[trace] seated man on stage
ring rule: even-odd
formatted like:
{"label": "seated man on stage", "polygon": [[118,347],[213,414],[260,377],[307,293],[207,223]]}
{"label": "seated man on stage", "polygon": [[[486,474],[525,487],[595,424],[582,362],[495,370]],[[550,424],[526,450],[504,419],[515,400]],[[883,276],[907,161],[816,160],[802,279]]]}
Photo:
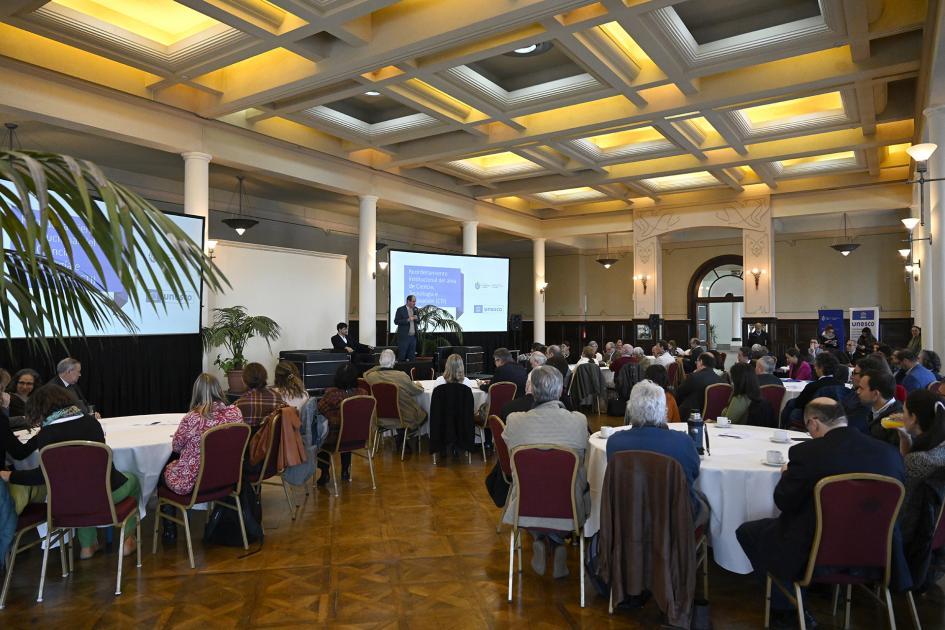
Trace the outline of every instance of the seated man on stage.
{"label": "seated man on stage", "polygon": [[331,337],[331,342],[333,350],[337,352],[345,352],[349,354],[355,354],[370,353],[372,348],[359,342],[348,335],[348,326],[346,322],[341,322],[336,325],[337,334]]}

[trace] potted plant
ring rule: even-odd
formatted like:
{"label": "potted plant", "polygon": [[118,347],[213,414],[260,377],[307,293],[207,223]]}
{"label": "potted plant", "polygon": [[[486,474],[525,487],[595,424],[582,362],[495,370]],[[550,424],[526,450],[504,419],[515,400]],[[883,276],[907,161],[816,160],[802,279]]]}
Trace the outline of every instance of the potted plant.
{"label": "potted plant", "polygon": [[717,339],[716,332],[716,327],[713,323],[708,326],[708,331],[707,348],[710,349],[715,348]]}
{"label": "potted plant", "polygon": [[271,342],[276,340],[281,334],[280,326],[271,318],[261,315],[250,316],[243,305],[213,309],[211,325],[202,329],[201,334],[205,350],[208,351],[215,347],[224,347],[231,356],[225,357],[218,356],[213,363],[227,374],[230,393],[239,394],[245,392],[246,388],[242,378],[242,370],[246,363],[243,353],[246,343],[252,338],[258,336],[264,338],[271,349]]}
{"label": "potted plant", "polygon": [[415,324],[419,354],[425,357],[432,357],[437,347],[449,344],[444,336],[435,336],[434,330],[438,333],[455,333],[460,344],[463,340],[462,327],[448,311],[434,305],[427,305],[414,310],[417,317]]}

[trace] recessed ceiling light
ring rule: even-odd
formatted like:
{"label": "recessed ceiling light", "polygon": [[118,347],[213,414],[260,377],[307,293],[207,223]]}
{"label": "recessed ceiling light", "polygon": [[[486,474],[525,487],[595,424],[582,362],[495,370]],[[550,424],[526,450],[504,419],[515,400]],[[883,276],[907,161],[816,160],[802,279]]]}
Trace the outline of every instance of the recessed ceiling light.
{"label": "recessed ceiling light", "polygon": [[380,96],[380,92],[376,91],[368,91],[364,93],[365,96],[376,97],[376,96]]}
{"label": "recessed ceiling light", "polygon": [[540,42],[526,45],[515,49],[511,52],[505,53],[505,55],[515,57],[534,56],[543,53],[551,49],[552,44],[549,42]]}
{"label": "recessed ceiling light", "polygon": [[538,44],[533,44],[513,50],[517,54],[523,55],[528,54],[533,52],[538,49]]}

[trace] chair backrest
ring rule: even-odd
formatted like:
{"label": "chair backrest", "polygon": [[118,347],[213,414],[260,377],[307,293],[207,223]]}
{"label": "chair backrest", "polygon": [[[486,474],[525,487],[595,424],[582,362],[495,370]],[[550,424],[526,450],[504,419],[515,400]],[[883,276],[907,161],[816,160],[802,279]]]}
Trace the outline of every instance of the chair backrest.
{"label": "chair backrest", "polygon": [[510,402],[514,399],[517,393],[517,384],[506,381],[491,383],[489,390],[489,411],[488,415],[496,415]]}
{"label": "chair backrest", "polygon": [[934,381],[928,385],[927,389],[933,393],[941,395],[941,389],[942,381]]}
{"label": "chair backrest", "polygon": [[377,403],[377,413],[379,418],[395,419],[400,420],[399,391],[398,387],[391,383],[376,383],[370,386],[370,390]]}
{"label": "chair backrest", "polygon": [[433,369],[430,365],[417,367],[415,366],[410,368],[410,376],[412,380],[433,380]]}
{"label": "chair backrest", "polygon": [[514,517],[515,527],[521,517],[569,519],[573,521],[575,530],[579,528],[577,511],[574,500],[574,486],[580,459],[575,451],[551,444],[537,444],[517,447],[511,451],[512,474],[513,484],[518,487],[517,511]]}
{"label": "chair backrest", "polygon": [[366,379],[362,378],[357,378],[357,387],[362,389],[368,392],[371,392],[371,387]]}
{"label": "chair backrest", "polygon": [[702,414],[704,421],[715,421],[729,403],[733,389],[731,385],[727,383],[715,383],[706,387],[704,404]]}
{"label": "chair backrest", "polygon": [[908,395],[908,392],[904,386],[897,383],[895,391],[895,399],[901,403],[905,402]]}
{"label": "chair backrest", "polygon": [[[602,395],[606,392],[600,367],[595,362],[589,362],[576,366],[574,376],[577,377],[582,372],[586,372],[588,375],[585,381],[592,384],[593,391],[585,392],[580,392],[580,394],[585,396],[593,394],[596,395]],[[574,378],[573,380],[580,382],[581,378]]]}
{"label": "chair backrest", "polygon": [[495,415],[490,415],[487,420],[487,425],[492,433],[496,452],[501,470],[507,480],[512,480],[512,475],[510,455],[504,436],[505,425],[499,417]]}
{"label": "chair backrest", "polygon": [[761,386],[760,389],[763,399],[767,400],[775,414],[781,413],[780,412],[783,400],[786,393],[786,389],[783,386],[771,384]]}
{"label": "chair backrest", "polygon": [[935,528],[932,539],[931,547],[931,551],[936,551],[945,547],[945,502],[943,502],[938,515]]}
{"label": "chair backrest", "polygon": [[667,366],[667,382],[670,387],[676,387],[678,384],[677,380],[679,373],[679,362],[675,361]]}
{"label": "chair backrest", "polygon": [[340,409],[340,425],[337,445],[332,445],[337,452],[348,452],[366,448],[370,437],[370,430],[377,402],[372,396],[359,395],[347,398],[342,401]]}
{"label": "chair backrest", "polygon": [[267,420],[271,425],[271,429],[269,432],[269,437],[259,479],[264,480],[273,477],[281,472],[278,467],[279,463],[279,450],[282,446],[282,415],[280,409],[270,415]]}
{"label": "chair backrest", "polygon": [[201,455],[191,503],[200,495],[231,487],[238,493],[241,487],[243,462],[251,431],[250,427],[244,423],[226,423],[211,428],[201,435]]}
{"label": "chair backrest", "polygon": [[[816,566],[836,568],[854,567],[858,569],[882,569],[885,587],[889,585],[893,532],[905,492],[903,484],[894,478],[868,473],[856,473],[831,476],[820,480],[814,488],[814,495],[817,524],[806,571],[801,585],[810,584]],[[864,574],[860,581],[875,581],[875,577]],[[855,576],[847,575],[845,579],[854,583],[858,581]]]}
{"label": "chair backrest", "polygon": [[40,464],[47,488],[47,518],[53,527],[80,527],[110,524],[118,521],[111,490],[112,451],[107,445],[96,442],[76,440],[47,445],[40,452]]}

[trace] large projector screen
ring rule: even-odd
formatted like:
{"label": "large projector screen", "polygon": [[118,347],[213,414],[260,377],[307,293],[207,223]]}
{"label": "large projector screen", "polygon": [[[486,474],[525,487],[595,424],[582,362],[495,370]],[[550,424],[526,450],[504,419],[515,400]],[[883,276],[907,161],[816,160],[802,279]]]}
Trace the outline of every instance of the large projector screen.
{"label": "large projector screen", "polygon": [[[201,291],[189,287],[185,295],[178,295],[170,291],[168,287],[160,283],[153,286],[139,288],[141,312],[135,312],[127,294],[123,292],[117,275],[105,262],[105,257],[99,257],[106,278],[105,291],[120,305],[136,326],[135,335],[198,334],[201,326]],[[182,229],[189,238],[202,247],[203,243],[203,217],[167,214],[170,219]],[[74,260],[72,266],[75,271],[98,283],[99,279],[82,248],[73,247]],[[96,330],[86,318],[84,323],[87,336],[116,336],[133,334],[116,322],[108,322],[103,330]],[[54,261],[69,265],[69,260],[64,248],[54,248]],[[11,324],[11,337],[24,337],[22,325],[14,320]],[[47,232],[47,239],[52,243],[58,243],[60,238],[51,225]],[[10,247],[8,236],[3,234],[3,247]],[[0,181],[0,186],[11,187],[8,181]],[[198,277],[196,269],[191,268],[191,277]],[[38,205],[34,199],[33,212],[38,212]],[[159,294],[164,296],[164,305],[160,305]],[[55,255],[58,250],[62,255]],[[103,205],[101,201],[94,202]]]}
{"label": "large projector screen", "polygon": [[417,299],[417,306],[435,305],[451,313],[465,332],[501,332],[507,331],[509,291],[509,260],[505,258],[436,254],[391,250],[389,263],[390,277],[390,331],[395,333],[394,317],[397,308],[405,304],[406,296],[413,294]]}

